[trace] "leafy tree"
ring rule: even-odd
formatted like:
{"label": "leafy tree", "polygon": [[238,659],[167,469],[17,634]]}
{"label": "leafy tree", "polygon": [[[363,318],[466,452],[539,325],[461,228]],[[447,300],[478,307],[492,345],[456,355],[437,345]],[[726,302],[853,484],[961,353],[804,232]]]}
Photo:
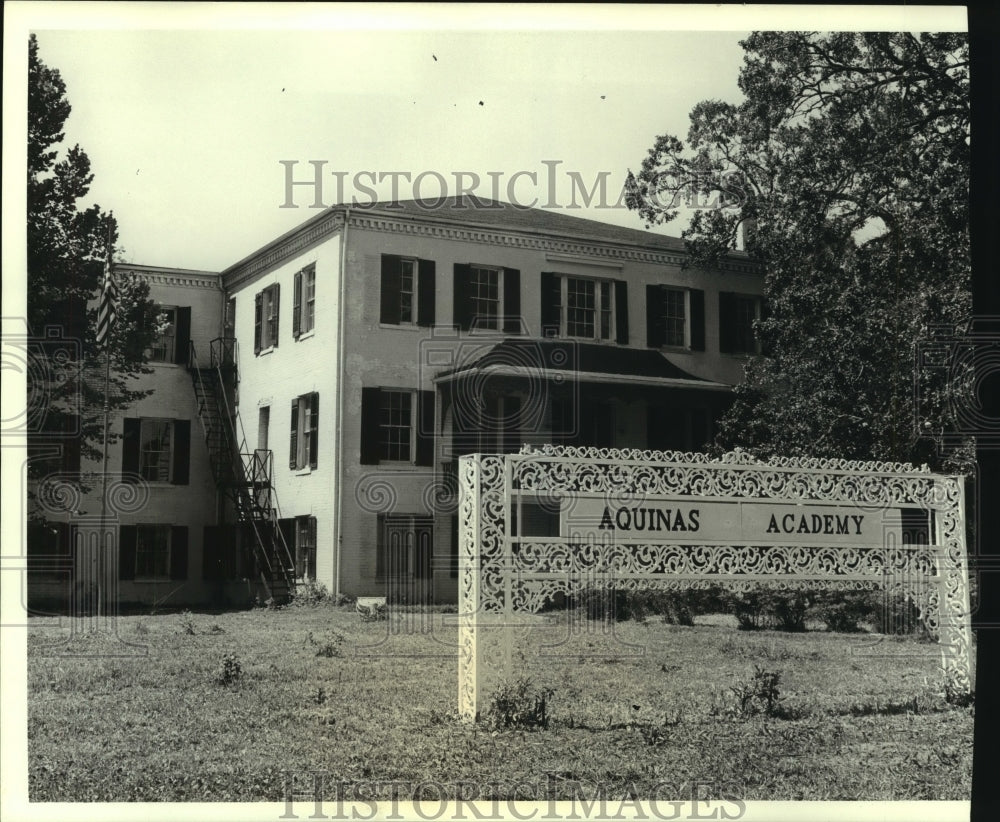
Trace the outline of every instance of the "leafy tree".
{"label": "leafy tree", "polygon": [[763,354],[747,361],[746,382],[736,389],[734,406],[720,424],[719,447],[743,446],[760,455],[782,454],[941,463],[932,441],[916,433],[942,430],[950,395],[958,387],[941,372],[920,371],[919,404],[914,391],[914,344],[927,339],[932,328],[966,321],[970,313],[968,43],[964,34],[758,32],[741,42],[746,56],[738,79],[744,102],[704,101],[692,109],[687,144],[668,134],[657,138],[637,175],[628,175],[629,205],[651,225],[675,219],[680,201],[694,197],[723,207],[697,210],[684,235],[693,265],[711,265],[732,249],[742,229],[747,252],[764,268],[767,313],[755,323]]}
{"label": "leafy tree", "polygon": [[[29,39],[27,206],[27,322],[34,342],[29,343],[28,396],[29,446],[36,457],[57,445],[86,459],[100,460],[103,434],[105,351],[96,344],[96,319],[106,257],[117,238],[117,225],[113,214],[104,212],[96,204],[81,209],[77,203],[88,194],[93,177],[88,157],[78,144],[61,153],[64,126],[71,109],[60,73],[40,60],[35,35]],[[146,366],[146,350],[160,329],[156,308],[148,298],[148,285],[134,278],[119,279],[118,319],[110,342],[111,370],[109,404],[112,412],[130,406],[152,391],[136,389],[133,379],[152,370]],[[59,469],[58,461],[42,458],[29,461],[29,478],[37,479]],[[85,476],[76,479],[85,491],[93,478]]]}

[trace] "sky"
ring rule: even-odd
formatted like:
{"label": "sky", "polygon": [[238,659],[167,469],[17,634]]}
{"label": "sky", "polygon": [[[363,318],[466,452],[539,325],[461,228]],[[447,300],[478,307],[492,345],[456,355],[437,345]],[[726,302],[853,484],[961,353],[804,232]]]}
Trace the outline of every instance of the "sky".
{"label": "sky", "polygon": [[[739,103],[740,40],[750,28],[731,28],[752,19],[733,8],[703,7],[690,19],[672,8],[513,9],[476,16],[476,7],[450,6],[445,14],[422,5],[376,9],[367,17],[336,8],[256,6],[240,16],[229,6],[192,12],[167,2],[150,19],[143,5],[104,24],[71,8],[27,19],[27,29],[37,34],[41,60],[61,72],[73,110],[65,129],[64,148],[79,143],[89,156],[95,179],[83,206],[96,201],[119,221],[119,258],[127,262],[217,271],[225,268],[316,213],[313,186],[286,186],[287,181],[313,181],[317,163],[322,173],[321,204],[391,198],[394,178],[398,199],[454,194],[461,183],[481,196],[563,209],[567,213],[642,229],[642,220],[618,202],[628,168],[636,171],[658,134],[686,137],[690,108],[705,98]],[[606,194],[585,207],[588,192],[603,180]],[[660,230],[677,236],[688,221],[683,217]]]}

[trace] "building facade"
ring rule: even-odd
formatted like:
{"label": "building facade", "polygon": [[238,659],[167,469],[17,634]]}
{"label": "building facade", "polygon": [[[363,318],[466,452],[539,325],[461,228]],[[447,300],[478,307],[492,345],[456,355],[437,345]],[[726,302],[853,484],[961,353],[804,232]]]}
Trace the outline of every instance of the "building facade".
{"label": "building facade", "polygon": [[[699,450],[709,441],[755,346],[753,323],[762,311],[763,276],[737,251],[715,270],[686,269],[682,240],[539,210],[457,199],[431,209],[413,201],[357,208],[334,206],[216,275],[123,267],[152,278],[155,299],[176,313],[174,336],[154,371],[155,394],[125,417],[118,470],[137,471],[149,485],[149,503],[119,534],[121,598],[147,601],[148,539],[158,540],[155,575],[173,583],[171,603],[230,602],[260,591],[283,594],[295,580],[316,579],[332,591],[412,602],[454,602],[457,595],[456,464],[462,453],[518,451],[523,444],[557,443],[609,447]],[[188,460],[175,456],[164,470],[165,435],[175,449],[188,441]],[[164,558],[165,533],[143,530],[161,524],[188,528],[186,538],[173,532]],[[128,446],[138,436],[139,462]]]}

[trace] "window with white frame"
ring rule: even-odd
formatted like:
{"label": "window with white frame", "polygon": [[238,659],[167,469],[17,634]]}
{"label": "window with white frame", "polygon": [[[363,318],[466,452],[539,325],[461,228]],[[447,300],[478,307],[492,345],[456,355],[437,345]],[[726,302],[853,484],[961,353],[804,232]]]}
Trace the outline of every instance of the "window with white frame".
{"label": "window with white frame", "polygon": [[173,455],[174,425],[172,420],[160,419],[142,419],[140,430],[139,473],[148,482],[171,482],[173,478]]}
{"label": "window with white frame", "polygon": [[664,328],[664,344],[668,346],[684,347],[688,345],[687,330],[687,294],[686,290],[670,289],[663,289]]}
{"label": "window with white frame", "polygon": [[175,361],[176,349],[176,309],[172,307],[160,307],[159,318],[162,329],[152,343],[148,353],[148,359],[152,362],[162,362],[171,363]]}
{"label": "window with white frame", "polygon": [[612,281],[569,277],[562,277],[561,283],[562,321],[562,332],[564,336],[588,339],[609,340],[614,338],[614,289]]}
{"label": "window with white frame", "polygon": [[472,265],[470,269],[470,293],[472,304],[472,316],[473,324],[476,328],[495,330],[499,328],[499,318],[503,315],[502,298],[502,273],[500,269]]}
{"label": "window with white frame", "polygon": [[290,451],[289,466],[293,469],[317,468],[318,464],[318,429],[319,395],[317,391],[297,397],[292,403],[291,414]]}
{"label": "window with white frame", "polygon": [[381,402],[379,422],[379,459],[387,461],[411,462],[414,458],[413,450],[415,439],[413,435],[414,424],[413,420],[415,407],[412,391],[383,390],[380,396]]}
{"label": "window with white frame", "polygon": [[315,311],[316,273],[315,266],[310,266],[294,274],[293,291],[294,298],[293,313],[293,336],[296,340],[303,334],[313,330],[315,326]]}
{"label": "window with white frame", "polygon": [[135,581],[165,581],[171,579],[171,525],[138,525],[136,529],[135,556]]}
{"label": "window with white frame", "polygon": [[272,348],[278,345],[279,325],[280,287],[278,284],[274,284],[255,294],[255,332],[254,343],[255,353]]}

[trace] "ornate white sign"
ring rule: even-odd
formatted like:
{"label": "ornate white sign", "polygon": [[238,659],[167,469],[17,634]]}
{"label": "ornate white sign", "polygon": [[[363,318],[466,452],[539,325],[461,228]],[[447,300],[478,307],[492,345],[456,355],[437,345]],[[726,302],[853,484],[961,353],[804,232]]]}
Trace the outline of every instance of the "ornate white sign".
{"label": "ornate white sign", "polygon": [[470,722],[478,716],[482,666],[497,667],[508,654],[483,654],[480,631],[513,624],[517,613],[534,613],[552,594],[577,592],[596,582],[621,588],[688,588],[720,585],[741,591],[763,586],[784,590],[883,588],[914,599],[928,627],[939,635],[948,689],[959,694],[970,690],[971,639],[961,477],[933,475],[910,465],[785,458],[761,462],[738,450],[714,461],[704,454],[526,446],[519,455],[472,455],[460,459],[459,711]]}

